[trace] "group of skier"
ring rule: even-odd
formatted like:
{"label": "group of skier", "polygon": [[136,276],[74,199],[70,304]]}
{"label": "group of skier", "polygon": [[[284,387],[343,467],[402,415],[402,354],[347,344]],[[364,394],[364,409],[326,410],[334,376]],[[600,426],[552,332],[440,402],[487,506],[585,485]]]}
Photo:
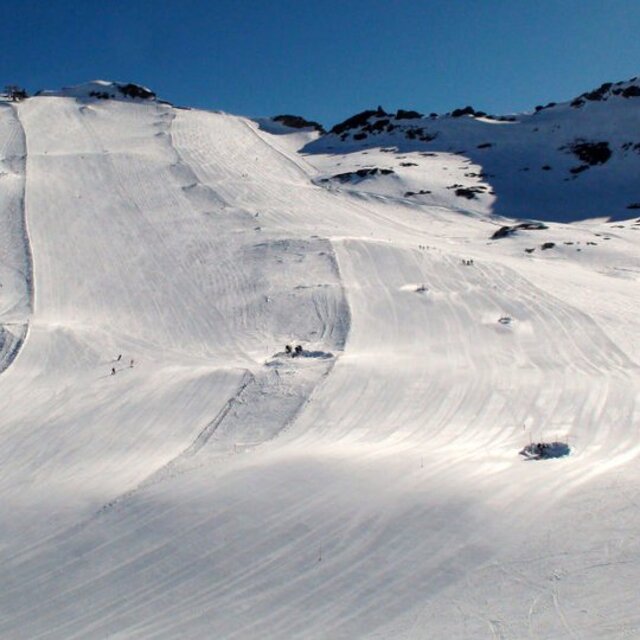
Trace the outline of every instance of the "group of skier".
{"label": "group of skier", "polygon": [[542,442],[540,443],[532,443],[531,448],[532,453],[536,455],[543,456],[547,453],[547,451],[552,446],[546,443]]}
{"label": "group of skier", "polygon": [[294,347],[288,344],[285,347],[285,353],[290,356],[293,357],[297,357],[302,355],[303,353],[303,349],[301,345],[297,345]]}
{"label": "group of skier", "polygon": [[[114,376],[117,372],[116,366],[112,366],[110,375]],[[114,362],[121,362],[122,360],[122,354],[119,354],[114,360]],[[129,366],[128,368],[133,368],[135,363],[135,359],[130,359]]]}

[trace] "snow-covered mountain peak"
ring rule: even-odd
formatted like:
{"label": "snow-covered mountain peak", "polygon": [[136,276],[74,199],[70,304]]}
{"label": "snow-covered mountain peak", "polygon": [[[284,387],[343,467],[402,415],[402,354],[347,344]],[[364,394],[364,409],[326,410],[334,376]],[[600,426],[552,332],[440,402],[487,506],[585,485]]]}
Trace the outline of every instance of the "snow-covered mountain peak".
{"label": "snow-covered mountain peak", "polygon": [[[634,77],[627,81],[611,82],[604,83],[596,89],[583,93],[572,100],[567,104],[574,108],[580,108],[590,102],[605,102],[612,98],[614,99],[625,100],[631,98],[640,98],[640,81],[638,77]],[[536,107],[537,112],[545,107]]]}
{"label": "snow-covered mountain peak", "polygon": [[101,80],[96,80],[61,88],[58,90],[45,90],[39,91],[36,95],[40,96],[61,97],[70,97],[80,99],[97,99],[136,100],[155,100],[156,94],[146,87],[132,83],[125,83]]}
{"label": "snow-covered mountain peak", "polygon": [[608,83],[571,101],[537,108],[534,112],[505,116],[493,116],[466,106],[441,116],[400,109],[389,113],[381,107],[361,112],[332,127],[329,133],[307,144],[303,151],[322,172],[321,181],[328,186],[401,198],[411,197],[413,201],[515,218],[531,218],[566,222],[590,218],[627,219],[638,206],[640,193],[637,183],[640,167],[640,88],[636,78],[626,82]]}

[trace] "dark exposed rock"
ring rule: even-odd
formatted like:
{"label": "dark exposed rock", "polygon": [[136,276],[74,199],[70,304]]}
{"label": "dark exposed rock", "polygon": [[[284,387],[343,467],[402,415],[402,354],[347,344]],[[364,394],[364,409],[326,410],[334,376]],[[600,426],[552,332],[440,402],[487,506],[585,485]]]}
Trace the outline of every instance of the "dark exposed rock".
{"label": "dark exposed rock", "polygon": [[640,143],[626,142],[621,145],[621,149],[625,151],[627,151],[631,150],[637,153],[640,153]]}
{"label": "dark exposed rock", "polygon": [[491,235],[491,239],[499,239],[510,236],[520,230],[544,230],[549,228],[545,224],[537,222],[526,222],[508,226],[503,226]]}
{"label": "dark exposed rock", "polygon": [[608,161],[612,154],[609,143],[605,141],[591,142],[579,139],[568,145],[559,149],[564,150],[568,150],[575,155],[584,163],[590,166],[603,164]]}
{"label": "dark exposed rock", "polygon": [[418,192],[409,191],[405,192],[404,197],[409,197],[417,195],[424,195],[433,193],[429,190],[421,190]]}
{"label": "dark exposed rock", "polygon": [[589,165],[580,165],[570,169],[570,173],[576,175],[585,171],[589,169]]}
{"label": "dark exposed rock", "polygon": [[557,102],[550,102],[545,105],[537,105],[535,108],[535,113],[538,113],[542,111],[556,106]]}
{"label": "dark exposed rock", "polygon": [[[622,96],[623,98],[640,97],[640,86],[634,85],[633,84],[621,89],[622,82],[615,83],[607,82],[596,89],[582,94],[571,101],[570,105],[575,108],[579,108],[585,105],[589,101],[593,102],[604,101],[608,100],[610,96]],[[632,79],[628,82],[635,82],[635,79]]]}
{"label": "dark exposed rock", "polygon": [[416,111],[408,110],[398,109],[395,117],[397,120],[406,119],[415,119],[422,118],[424,115]]}
{"label": "dark exposed rock", "polygon": [[341,134],[351,129],[363,127],[363,126],[367,125],[370,118],[376,116],[383,117],[389,115],[380,107],[376,110],[366,110],[357,114],[334,126],[330,131],[330,133]]}
{"label": "dark exposed rock", "polygon": [[419,164],[412,162],[402,162],[401,161],[400,166],[405,167],[419,166],[417,165]]}
{"label": "dark exposed rock", "polygon": [[479,187],[460,187],[455,189],[455,195],[459,197],[463,197],[467,199],[474,199],[478,196],[475,194],[483,194],[487,187]]}
{"label": "dark exposed rock", "polygon": [[553,242],[546,242],[541,245],[541,250],[546,250],[551,249],[555,247],[555,243]]}
{"label": "dark exposed rock", "polygon": [[475,110],[472,106],[466,106],[468,107],[460,108],[456,109],[451,112],[451,117],[457,118],[465,115],[469,115],[473,116],[477,114]]}
{"label": "dark exposed rock", "polygon": [[406,127],[405,130],[405,138],[412,140],[418,139],[424,142],[430,142],[437,137],[437,133],[430,133],[425,131],[423,127]]}
{"label": "dark exposed rock", "polygon": [[612,83],[608,82],[603,84],[597,89],[586,93],[582,95],[586,100],[593,101],[601,101],[612,87]]}
{"label": "dark exposed rock", "polygon": [[367,138],[368,137],[366,133],[360,132],[353,135],[354,140],[363,140]]}
{"label": "dark exposed rock", "polygon": [[317,122],[313,121],[309,121],[300,116],[287,114],[283,114],[274,117],[273,120],[291,128],[299,129],[308,128],[312,128],[317,131],[324,134],[325,130],[323,126]]}
{"label": "dark exposed rock", "polygon": [[635,97],[640,97],[640,86],[632,85],[622,90],[621,94],[624,98]]}
{"label": "dark exposed rock", "polygon": [[372,123],[368,123],[362,127],[362,131],[370,133],[378,133],[382,131],[389,125],[390,121],[387,117],[376,121]]}
{"label": "dark exposed rock", "polygon": [[142,86],[131,83],[121,85],[117,85],[118,90],[126,97],[144,99],[153,99],[157,96],[155,93]]}
{"label": "dark exposed rock", "polygon": [[379,175],[387,175],[395,173],[392,169],[370,168],[366,169],[360,169],[356,171],[340,173],[335,175],[330,178],[325,178],[320,181],[327,182],[331,180],[336,180],[342,183],[345,183],[357,178],[363,179]]}
{"label": "dark exposed rock", "polygon": [[486,142],[488,143],[484,143],[477,145],[478,150],[479,149],[483,149],[492,147],[493,145],[492,143]]}

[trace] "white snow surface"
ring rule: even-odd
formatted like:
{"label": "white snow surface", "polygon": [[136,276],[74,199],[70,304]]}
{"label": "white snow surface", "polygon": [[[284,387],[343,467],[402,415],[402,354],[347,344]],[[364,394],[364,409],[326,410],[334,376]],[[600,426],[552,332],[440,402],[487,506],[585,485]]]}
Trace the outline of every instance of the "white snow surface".
{"label": "white snow surface", "polygon": [[[385,639],[464,638],[555,639],[640,637],[637,583],[640,576],[640,437],[640,225],[623,205],[640,199],[637,180],[640,154],[618,147],[637,131],[639,98],[544,110],[537,114],[546,146],[515,143],[526,123],[441,118],[436,140],[401,147],[394,131],[360,143],[277,127],[222,113],[177,109],[160,102],[97,100],[65,93],[0,104],[0,637],[22,639],[136,638]],[[537,177],[537,196],[514,214],[547,219],[546,229],[521,231],[496,241],[489,238],[500,226],[516,224],[498,204],[523,197],[516,175],[522,156],[557,146],[553,126],[595,132],[603,120],[588,115],[612,107],[607,137],[614,156],[570,181]],[[530,440],[569,443],[568,457],[527,461],[517,454]],[[448,137],[470,149],[484,142],[515,148],[484,163],[480,154],[433,146]],[[454,183],[487,185],[486,193],[470,200],[446,188]],[[335,179],[338,174],[378,166],[395,172]],[[286,355],[285,344],[303,346],[300,357]],[[464,176],[502,171],[498,179]],[[574,197],[581,216],[566,215]]]}
{"label": "white snow surface", "polygon": [[[135,100],[141,98],[133,98],[123,93],[122,88],[127,86],[128,83],[117,82],[101,80],[95,80],[54,90],[42,90],[35,94],[39,97],[43,96],[50,97],[71,97],[80,100],[86,100],[98,98],[103,99]],[[131,85],[147,92],[151,92],[148,88],[141,85]]]}

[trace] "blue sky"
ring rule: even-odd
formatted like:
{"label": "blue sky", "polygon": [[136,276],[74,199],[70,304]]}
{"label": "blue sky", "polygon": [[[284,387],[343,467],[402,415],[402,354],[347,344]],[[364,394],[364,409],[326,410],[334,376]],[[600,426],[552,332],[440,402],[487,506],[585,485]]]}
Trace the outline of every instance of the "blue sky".
{"label": "blue sky", "polygon": [[17,83],[29,89],[54,88],[95,78],[140,82],[174,103],[258,116],[293,112],[331,125],[362,109],[381,105],[390,110],[398,107],[443,112],[468,104],[496,114],[531,109],[535,104],[570,98],[602,83],[640,75],[640,3],[636,0],[297,0],[99,0],[0,0],[0,84]]}

